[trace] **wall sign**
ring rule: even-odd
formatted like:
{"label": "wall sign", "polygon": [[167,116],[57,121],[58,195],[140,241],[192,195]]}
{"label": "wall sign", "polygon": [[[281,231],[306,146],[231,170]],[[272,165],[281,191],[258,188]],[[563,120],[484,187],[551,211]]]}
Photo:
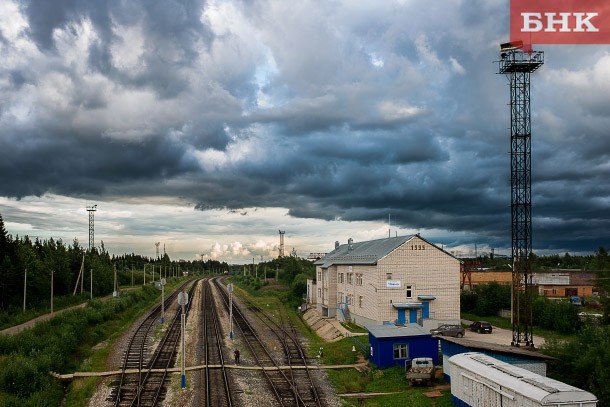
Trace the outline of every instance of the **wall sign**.
{"label": "wall sign", "polygon": [[389,288],[401,288],[401,281],[399,280],[387,280],[386,283],[386,287]]}

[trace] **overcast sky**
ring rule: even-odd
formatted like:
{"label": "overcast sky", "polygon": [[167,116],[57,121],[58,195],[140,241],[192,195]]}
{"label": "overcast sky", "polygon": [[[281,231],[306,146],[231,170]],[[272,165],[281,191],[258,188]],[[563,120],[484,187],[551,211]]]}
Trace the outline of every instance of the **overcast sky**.
{"label": "overcast sky", "polygon": [[[0,212],[10,234],[73,239],[88,247],[87,205],[97,204],[95,238],[113,253],[155,254],[154,242],[161,242],[172,259],[195,259],[201,255],[236,263],[277,257],[278,229],[286,231],[286,251],[295,249],[299,255],[333,250],[334,242],[359,241],[388,236],[388,213],[393,235],[421,233],[426,239],[462,254],[475,249],[510,254],[509,91],[506,78],[496,74],[499,43],[509,40],[509,0],[384,1],[90,0],[16,1],[0,1]],[[544,45],[546,64],[532,76],[533,246],[540,253],[592,253],[601,245],[608,247],[610,226],[610,46]]]}

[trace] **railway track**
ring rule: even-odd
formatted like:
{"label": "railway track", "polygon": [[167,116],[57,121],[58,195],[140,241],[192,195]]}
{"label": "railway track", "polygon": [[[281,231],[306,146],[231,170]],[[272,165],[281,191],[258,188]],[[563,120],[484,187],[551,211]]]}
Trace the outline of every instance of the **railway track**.
{"label": "railway track", "polygon": [[[203,342],[203,359],[205,367],[203,371],[205,387],[205,407],[233,407],[232,393],[223,353],[223,338],[211,286],[210,279],[203,280],[203,288],[201,306],[202,322],[201,327]],[[221,367],[215,368],[209,367],[212,365],[216,365]]]}
{"label": "railway track", "polygon": [[[120,376],[108,399],[116,407],[121,406],[156,406],[165,396],[168,376],[167,369],[173,366],[180,337],[180,316],[182,311],[179,307],[173,316],[166,332],[152,355],[148,357],[148,349],[152,342],[151,334],[154,330],[153,328],[160,318],[162,304],[158,304],[137,328],[130,340],[124,358]],[[173,293],[165,300],[168,305],[176,300],[178,293],[191,284],[189,291],[191,299],[196,285],[188,282]],[[127,369],[137,369],[139,373],[128,373]],[[153,372],[149,369],[164,369],[160,372]],[[190,300],[187,309],[191,302]]]}
{"label": "railway track", "polygon": [[[303,406],[313,406],[320,407],[322,406],[317,387],[314,383],[311,370],[309,367],[310,363],[305,351],[299,339],[296,328],[288,316],[285,316],[281,309],[277,311],[279,321],[277,321],[268,313],[247,299],[243,299],[247,304],[249,310],[261,320],[277,338],[281,344],[284,352],[284,364],[290,367],[287,372],[292,383],[296,388],[304,403]],[[292,368],[299,365],[299,369]]]}
{"label": "railway track", "polygon": [[[291,368],[298,363],[307,366],[306,357],[295,336],[288,338],[287,332],[278,325],[269,323],[268,327],[275,333],[278,338],[282,337],[286,344],[285,352],[288,369],[281,369],[279,363],[273,358],[262,340],[257,333],[256,329],[249,321],[242,310],[234,302],[233,307],[233,315],[235,323],[243,338],[244,343],[259,366],[264,367],[275,367],[275,370],[262,370],[270,390],[281,407],[299,407],[322,406],[315,384],[312,379],[308,369],[304,369],[306,373]],[[229,308],[228,294],[221,284],[214,280],[216,284],[227,309]],[[292,366],[290,360],[294,361]]]}

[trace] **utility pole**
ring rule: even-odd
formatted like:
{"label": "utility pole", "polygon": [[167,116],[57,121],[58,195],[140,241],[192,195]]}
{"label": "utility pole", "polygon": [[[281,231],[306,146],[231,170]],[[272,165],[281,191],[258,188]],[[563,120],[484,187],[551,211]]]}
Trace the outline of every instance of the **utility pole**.
{"label": "utility pole", "polygon": [[51,275],[51,315],[53,315],[53,300],[54,292],[53,294],[54,284],[54,270],[52,270]]}
{"label": "utility pole", "polygon": [[117,278],[116,265],[113,265],[114,277],[114,289],[113,287],[114,292],[114,296],[117,297],[118,297],[117,282]]}
{"label": "utility pole", "polygon": [[227,284],[227,289],[229,293],[229,306],[230,310],[229,321],[230,333],[230,337],[231,341],[234,337],[233,330],[233,302],[232,298],[233,292],[233,285],[234,284],[231,283]]}
{"label": "utility pole", "polygon": [[27,289],[26,291],[27,285],[27,268],[25,270],[24,281],[24,285],[23,304],[23,312],[27,311],[26,310],[26,299]]}

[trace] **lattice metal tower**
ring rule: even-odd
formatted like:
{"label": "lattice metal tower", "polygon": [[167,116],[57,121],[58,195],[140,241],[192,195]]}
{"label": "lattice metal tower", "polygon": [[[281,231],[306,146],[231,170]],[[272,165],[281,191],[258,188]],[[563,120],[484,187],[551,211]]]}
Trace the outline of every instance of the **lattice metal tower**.
{"label": "lattice metal tower", "polygon": [[544,53],[540,51],[523,52],[522,43],[511,42],[501,45],[501,58],[499,62],[499,73],[505,75],[509,81],[510,95],[511,142],[511,218],[512,240],[512,322],[513,337],[511,344],[515,346],[525,345],[533,347],[533,300],[531,262],[532,245],[531,202],[531,119],[530,96],[530,75],[544,64]]}
{"label": "lattice metal tower", "polygon": [[86,209],[88,211],[89,215],[89,250],[91,251],[94,246],[94,214],[96,210],[97,206],[97,204],[91,206],[87,206]]}
{"label": "lattice metal tower", "polygon": [[284,239],[285,231],[279,230],[280,240],[279,252],[278,257],[284,257]]}

